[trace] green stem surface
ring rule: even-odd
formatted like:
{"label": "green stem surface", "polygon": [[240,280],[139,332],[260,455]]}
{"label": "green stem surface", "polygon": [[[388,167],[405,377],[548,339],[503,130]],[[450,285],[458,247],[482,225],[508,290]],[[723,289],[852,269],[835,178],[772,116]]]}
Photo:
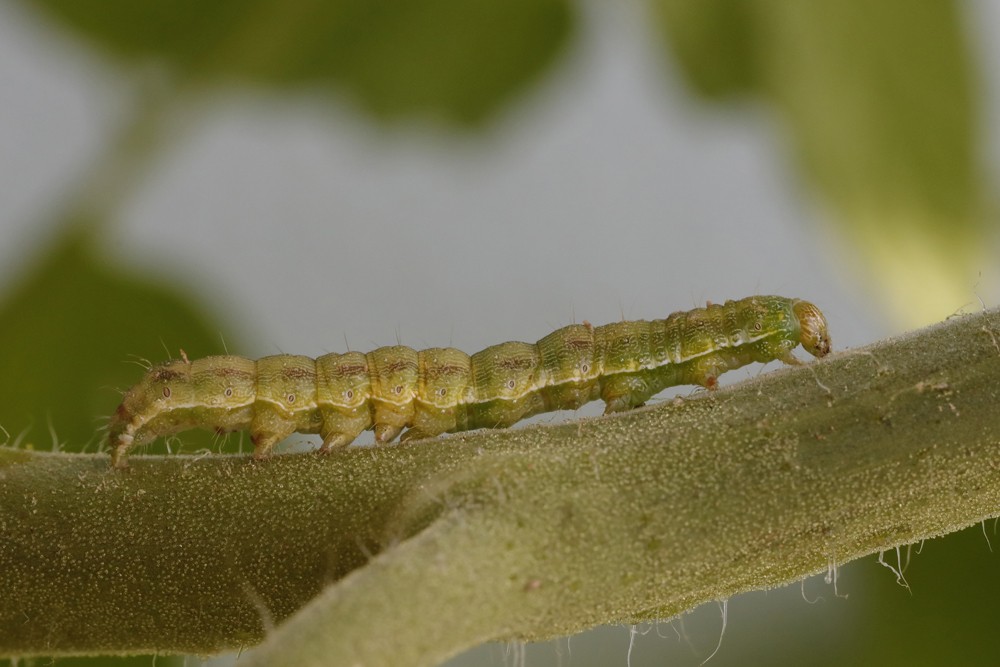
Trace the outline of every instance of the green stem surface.
{"label": "green stem surface", "polygon": [[607,418],[457,436],[399,446],[348,449],[330,456],[280,455],[259,464],[237,456],[131,457],[129,471],[109,470],[107,456],[48,454],[0,448],[0,655],[178,652],[206,654],[265,642],[240,663],[254,665],[433,665],[464,649],[489,640],[536,640],[572,633],[596,625],[668,618],[707,601],[790,582],[871,553],[944,534],[1000,514],[1000,310],[966,317],[797,368],[777,371],[733,387]]}

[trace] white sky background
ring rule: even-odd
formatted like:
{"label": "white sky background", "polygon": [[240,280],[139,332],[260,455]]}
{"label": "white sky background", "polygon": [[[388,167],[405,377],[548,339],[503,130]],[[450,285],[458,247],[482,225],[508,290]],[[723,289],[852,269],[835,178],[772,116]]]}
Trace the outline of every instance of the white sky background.
{"label": "white sky background", "polygon": [[[193,124],[156,164],[150,178],[120,212],[117,241],[106,249],[110,260],[149,270],[197,291],[234,329],[222,332],[251,345],[231,352],[257,356],[281,351],[315,355],[344,348],[344,337],[355,350],[400,342],[416,347],[454,345],[471,352],[504,340],[534,340],[568,322],[659,318],[673,311],[761,292],[807,297],[825,310],[837,348],[864,344],[894,330],[858,279],[862,271],[824,226],[817,204],[802,190],[777,126],[764,108],[722,110],[694,102],[655,44],[638,4],[589,1],[568,54],[524,97],[514,101],[486,132],[462,137],[414,123],[385,131],[370,124],[347,99],[272,97],[261,91],[226,91],[192,111]],[[0,290],[44,248],[61,201],[52,194],[68,194],[122,119],[130,90],[113,65],[11,2],[0,1]],[[1000,51],[987,26],[1000,26],[1000,5],[981,0],[971,5],[987,89],[987,121],[1000,128]],[[768,632],[769,617],[734,606],[728,620]],[[993,129],[987,151],[1000,164],[1000,135]],[[707,629],[719,622],[715,611],[702,613]]]}

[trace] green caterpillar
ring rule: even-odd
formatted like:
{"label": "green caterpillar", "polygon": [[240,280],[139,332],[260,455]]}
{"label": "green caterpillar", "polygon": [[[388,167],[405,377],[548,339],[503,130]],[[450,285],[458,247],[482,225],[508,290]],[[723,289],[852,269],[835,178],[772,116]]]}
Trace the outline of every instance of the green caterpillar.
{"label": "green caterpillar", "polygon": [[295,432],[321,434],[323,453],[349,444],[365,430],[373,429],[377,443],[390,442],[404,430],[403,441],[482,428],[508,427],[533,414],[562,409],[574,409],[599,398],[606,403],[605,414],[636,408],[668,386],[694,384],[714,389],[720,373],[754,362],[800,363],[791,353],[800,344],[817,358],[832,350],[826,320],[819,309],[807,301],[776,296],[757,296],[672,314],[661,320],[621,322],[594,327],[588,323],[565,326],[534,343],[508,342],[490,347],[470,356],[455,348],[432,348],[420,351],[403,346],[383,347],[368,353],[327,354],[316,359],[295,355],[276,355],[254,360],[233,356],[174,360],[150,369],[140,382],[128,391],[110,422],[108,442],[114,467],[125,467],[127,449],[163,436],[198,427],[224,432],[250,430],[255,458],[265,458],[276,443]]}

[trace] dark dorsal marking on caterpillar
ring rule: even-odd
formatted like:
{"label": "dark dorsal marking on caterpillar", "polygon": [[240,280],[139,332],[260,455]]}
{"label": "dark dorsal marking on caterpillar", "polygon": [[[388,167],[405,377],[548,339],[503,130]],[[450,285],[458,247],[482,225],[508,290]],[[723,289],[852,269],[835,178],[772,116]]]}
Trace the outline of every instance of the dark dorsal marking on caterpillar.
{"label": "dark dorsal marking on caterpillar", "polygon": [[507,427],[536,413],[577,408],[600,397],[608,414],[638,407],[668,386],[691,384],[715,389],[720,373],[754,362],[780,361],[799,364],[791,351],[800,344],[811,354],[821,358],[832,349],[825,319],[817,307],[806,301],[775,296],[757,296],[677,313],[660,320],[620,322],[595,327],[587,323],[563,327],[535,343],[505,342],[470,355],[453,348],[432,348],[420,351],[397,345],[364,352],[331,353],[315,359],[294,355],[275,355],[255,361],[235,356],[218,356],[190,361],[185,358],[154,367],[125,396],[110,423],[109,442],[114,466],[124,468],[127,449],[162,436],[197,427],[223,432],[250,430],[256,459],[267,456],[274,444],[295,432],[318,433],[323,437],[322,453],[347,445],[365,430],[374,430],[377,443],[390,442],[405,429],[404,440],[477,429]]}

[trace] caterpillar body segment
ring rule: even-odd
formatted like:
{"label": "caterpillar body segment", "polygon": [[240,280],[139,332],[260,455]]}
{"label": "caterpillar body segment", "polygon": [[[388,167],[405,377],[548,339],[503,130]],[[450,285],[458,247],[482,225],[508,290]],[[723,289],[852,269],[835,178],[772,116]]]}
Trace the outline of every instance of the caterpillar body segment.
{"label": "caterpillar body segment", "polygon": [[814,356],[823,357],[831,350],[826,320],[817,307],[806,301],[775,296],[758,296],[673,314],[661,320],[620,322],[595,327],[585,323],[566,326],[533,343],[505,342],[470,355],[453,348],[432,348],[419,351],[403,346],[382,347],[371,352],[330,353],[316,359],[295,355],[274,355],[256,361],[232,355],[175,360],[153,368],[128,392],[111,420],[108,440],[114,466],[124,468],[129,447],[192,428],[205,428],[223,432],[250,430],[256,459],[267,456],[274,444],[295,432],[321,434],[323,451],[348,445],[365,430],[374,430],[377,443],[389,442],[401,434],[404,440],[483,428],[508,427],[525,418],[542,412],[577,408],[593,400],[604,400],[606,414],[638,407],[668,386],[691,384],[714,388],[721,373],[754,362],[800,363],[791,353],[800,344]]}

